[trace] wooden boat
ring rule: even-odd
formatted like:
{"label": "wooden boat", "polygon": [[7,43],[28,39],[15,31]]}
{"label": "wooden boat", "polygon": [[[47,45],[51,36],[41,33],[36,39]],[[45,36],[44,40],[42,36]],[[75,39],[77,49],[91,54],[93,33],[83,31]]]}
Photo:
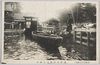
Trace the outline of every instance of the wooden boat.
{"label": "wooden boat", "polygon": [[32,36],[33,40],[34,40],[45,47],[49,49],[58,49],[58,46],[60,46],[60,44],[62,41],[62,37],[54,34],[50,34],[40,33],[32,33]]}

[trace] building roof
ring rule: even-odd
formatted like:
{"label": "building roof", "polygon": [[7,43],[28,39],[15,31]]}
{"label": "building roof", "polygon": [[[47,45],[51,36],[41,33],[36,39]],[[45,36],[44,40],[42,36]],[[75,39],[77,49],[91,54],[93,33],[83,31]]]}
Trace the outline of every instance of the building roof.
{"label": "building roof", "polygon": [[18,19],[31,18],[37,18],[32,15],[33,14],[27,13],[15,13],[14,15],[14,19]]}
{"label": "building roof", "polygon": [[23,13],[15,13],[14,15],[14,19],[25,19],[23,17]]}

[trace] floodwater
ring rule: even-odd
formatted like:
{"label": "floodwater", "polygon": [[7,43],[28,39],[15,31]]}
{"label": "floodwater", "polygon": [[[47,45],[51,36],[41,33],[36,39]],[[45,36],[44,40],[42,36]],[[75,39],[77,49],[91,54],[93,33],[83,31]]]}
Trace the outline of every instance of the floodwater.
{"label": "floodwater", "polygon": [[[55,60],[59,59],[59,57],[52,53],[47,52],[45,48],[44,48],[34,41],[29,40],[25,40],[24,36],[23,39],[19,40],[19,41],[16,45],[12,46],[13,45],[9,46],[8,47],[6,51],[5,49],[4,59],[8,59],[21,60],[28,60],[32,59],[37,60]],[[59,53],[59,52],[57,54],[61,55]]]}
{"label": "floodwater", "polygon": [[[4,54],[4,59],[8,59],[19,60],[63,60],[61,59],[66,60],[79,60],[75,58],[71,58],[73,57],[67,55],[66,57],[67,52],[66,48],[64,48],[61,46],[58,47],[58,49],[54,49],[54,51],[53,52],[46,48],[40,44],[34,41],[29,40],[25,40],[25,38],[23,35],[22,39],[19,40],[15,45],[11,45],[7,47],[7,51],[6,48]],[[72,53],[69,53],[69,55],[75,56],[75,52],[73,55],[73,51]]]}

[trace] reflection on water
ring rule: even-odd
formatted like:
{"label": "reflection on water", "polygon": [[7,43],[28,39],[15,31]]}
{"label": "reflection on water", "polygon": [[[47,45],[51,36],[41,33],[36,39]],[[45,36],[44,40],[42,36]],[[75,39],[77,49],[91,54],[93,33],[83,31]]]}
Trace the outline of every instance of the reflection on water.
{"label": "reflection on water", "polygon": [[21,60],[28,60],[32,59],[37,60],[56,60],[60,58],[56,55],[60,53],[59,52],[57,49],[58,53],[57,51],[56,54],[51,51],[49,51],[51,50],[44,47],[40,44],[37,43],[33,41],[23,39],[23,40],[18,42],[16,45],[16,46],[13,47],[9,46],[7,52],[5,49],[5,53],[4,58],[7,59]]}
{"label": "reflection on water", "polygon": [[[40,42],[38,42],[38,43],[33,40],[29,40],[27,39],[26,41],[24,36],[22,37],[21,38],[17,43],[10,43],[9,41],[9,45],[5,48],[7,49],[4,49],[5,53],[4,51],[4,59],[8,59],[21,60],[63,60],[61,59],[66,60],[75,60],[82,59],[77,55],[80,55],[72,52],[68,53],[67,52],[67,51],[68,50],[61,46],[57,47],[56,47],[52,45],[51,46],[47,46]],[[67,53],[68,55],[66,55]]]}

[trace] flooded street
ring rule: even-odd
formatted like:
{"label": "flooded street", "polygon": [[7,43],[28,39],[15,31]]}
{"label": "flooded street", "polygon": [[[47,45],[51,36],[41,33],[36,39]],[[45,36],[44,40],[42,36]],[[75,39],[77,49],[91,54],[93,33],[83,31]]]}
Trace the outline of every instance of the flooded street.
{"label": "flooded street", "polygon": [[[30,60],[30,59],[34,59],[34,60],[49,60],[49,59],[54,59],[57,60],[58,58],[57,56],[53,56],[53,54],[50,54],[49,53],[45,51],[45,49],[41,47],[40,45],[37,43],[36,42],[31,42],[30,40],[27,40],[25,41],[25,40],[19,41],[15,47],[16,47],[16,49],[13,48],[12,50],[10,50],[11,48],[9,48],[9,52],[7,54],[5,54],[5,59],[9,58],[9,59],[14,59],[14,60]],[[9,53],[14,52],[12,54]],[[17,49],[17,50],[16,49]],[[15,51],[16,50],[16,51]]]}
{"label": "flooded street", "polygon": [[26,63],[30,63],[32,59],[32,64],[39,63],[40,63],[43,61],[49,61],[47,62],[42,62],[44,63],[48,63],[52,61],[56,61],[54,63],[62,64],[63,61],[63,63],[67,62],[72,64],[77,63],[81,63],[82,60],[82,64],[85,63],[94,63],[98,62],[98,38],[98,31],[96,31],[98,28],[98,20],[97,22],[98,16],[97,17],[98,13],[98,3],[94,2],[60,2],[52,1],[54,2],[48,1],[40,2],[36,1],[32,2],[27,1],[27,2],[22,1],[18,2],[6,1],[7,2],[2,2],[2,17],[3,15],[2,24],[2,50],[1,63],[3,64],[7,64]]}
{"label": "flooded street", "polygon": [[71,52],[68,53],[69,55],[65,55],[67,54],[67,52],[66,48],[64,48],[61,46],[58,47],[58,49],[54,49],[53,51],[51,50],[53,47],[50,49],[49,47],[49,49],[38,43],[32,40],[33,41],[29,40],[25,40],[25,39],[24,35],[18,42],[18,43],[8,46],[6,50],[5,51],[4,55],[4,59],[8,59],[19,60],[63,60],[61,59],[66,60],[77,60],[81,59],[78,55],[77,53],[77,57],[75,53]]}

